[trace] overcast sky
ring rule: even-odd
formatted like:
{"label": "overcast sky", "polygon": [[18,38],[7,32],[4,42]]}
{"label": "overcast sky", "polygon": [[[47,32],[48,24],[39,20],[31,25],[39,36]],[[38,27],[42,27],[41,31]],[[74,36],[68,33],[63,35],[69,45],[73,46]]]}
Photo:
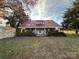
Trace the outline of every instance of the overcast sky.
{"label": "overcast sky", "polygon": [[41,16],[43,16],[51,19],[57,22],[57,23],[61,23],[63,19],[63,15],[65,10],[67,10],[67,8],[70,8],[68,7],[72,5],[72,1],[74,0],[39,0],[37,3],[37,4],[33,10],[32,8],[32,16],[38,16],[36,15]]}

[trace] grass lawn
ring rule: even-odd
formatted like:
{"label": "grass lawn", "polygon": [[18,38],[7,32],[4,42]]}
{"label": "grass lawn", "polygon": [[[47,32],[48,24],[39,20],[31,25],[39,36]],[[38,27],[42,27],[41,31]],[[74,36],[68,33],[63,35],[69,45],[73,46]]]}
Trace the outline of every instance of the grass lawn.
{"label": "grass lawn", "polygon": [[79,59],[79,37],[71,37],[73,38],[69,37],[18,37],[16,38],[12,38],[0,40],[0,59]]}
{"label": "grass lawn", "polygon": [[60,32],[64,32],[67,36],[68,37],[78,37],[79,35],[79,34],[75,34],[75,30],[65,30]]}

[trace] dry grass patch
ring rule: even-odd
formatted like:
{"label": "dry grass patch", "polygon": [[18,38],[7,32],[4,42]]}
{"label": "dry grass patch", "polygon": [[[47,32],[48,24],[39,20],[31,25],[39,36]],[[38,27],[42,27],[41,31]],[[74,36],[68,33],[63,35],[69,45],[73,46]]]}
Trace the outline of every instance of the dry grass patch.
{"label": "dry grass patch", "polygon": [[78,37],[79,35],[79,34],[77,34],[76,35],[75,30],[61,30],[61,32],[64,32],[67,36],[68,37]]}

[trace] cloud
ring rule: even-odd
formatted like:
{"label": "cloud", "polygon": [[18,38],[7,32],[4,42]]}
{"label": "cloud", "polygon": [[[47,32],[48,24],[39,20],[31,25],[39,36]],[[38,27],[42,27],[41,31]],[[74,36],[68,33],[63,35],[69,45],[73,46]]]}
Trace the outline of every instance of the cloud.
{"label": "cloud", "polygon": [[[71,2],[68,0],[38,0],[38,1],[34,9],[36,12],[37,13],[40,15],[43,15],[52,11],[53,12],[57,12],[57,11],[60,12],[64,9],[66,8],[70,5]],[[63,8],[63,9],[59,9],[62,8]],[[59,10],[60,11],[58,11],[58,10]]]}
{"label": "cloud", "polygon": [[62,19],[64,12],[69,6],[71,6],[73,0],[38,0],[36,5],[32,10],[31,9],[32,13],[31,12],[32,16],[36,16],[34,15],[38,16],[36,15],[41,16],[47,17],[50,18],[48,17],[53,18],[56,20],[59,18]]}
{"label": "cloud", "polygon": [[47,0],[38,0],[36,5],[34,9],[35,9],[38,14],[38,15],[43,16],[44,12],[47,12],[45,11],[46,5]]}

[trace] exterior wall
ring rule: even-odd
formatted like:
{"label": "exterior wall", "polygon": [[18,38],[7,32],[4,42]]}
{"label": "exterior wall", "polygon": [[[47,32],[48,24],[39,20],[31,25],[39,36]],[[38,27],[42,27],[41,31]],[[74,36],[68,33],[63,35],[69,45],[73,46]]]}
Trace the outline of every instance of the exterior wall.
{"label": "exterior wall", "polygon": [[0,39],[12,37],[14,37],[16,33],[16,30],[14,28],[8,27],[0,27]]}

